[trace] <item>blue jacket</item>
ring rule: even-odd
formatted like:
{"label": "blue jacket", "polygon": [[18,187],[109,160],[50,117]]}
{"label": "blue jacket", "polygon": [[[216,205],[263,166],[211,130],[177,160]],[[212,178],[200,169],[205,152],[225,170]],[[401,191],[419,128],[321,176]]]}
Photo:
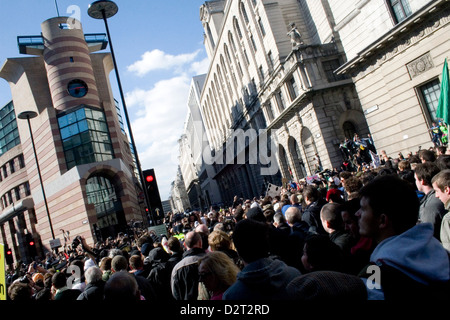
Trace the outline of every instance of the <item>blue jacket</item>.
{"label": "blue jacket", "polygon": [[268,258],[262,258],[251,263],[244,267],[237,277],[237,281],[223,294],[223,300],[279,300],[289,298],[286,289],[288,283],[301,274],[299,270],[289,266],[280,260]]}

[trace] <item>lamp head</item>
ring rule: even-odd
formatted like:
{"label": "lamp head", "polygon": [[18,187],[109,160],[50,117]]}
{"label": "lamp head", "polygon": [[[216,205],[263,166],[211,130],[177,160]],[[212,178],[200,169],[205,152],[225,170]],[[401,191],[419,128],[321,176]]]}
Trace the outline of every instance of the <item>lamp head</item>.
{"label": "lamp head", "polygon": [[[118,11],[118,7],[113,1],[105,0],[97,0],[99,1],[95,1],[89,5],[88,10],[88,15],[94,19],[98,19],[109,18],[115,15]],[[104,12],[104,17],[103,15]]]}

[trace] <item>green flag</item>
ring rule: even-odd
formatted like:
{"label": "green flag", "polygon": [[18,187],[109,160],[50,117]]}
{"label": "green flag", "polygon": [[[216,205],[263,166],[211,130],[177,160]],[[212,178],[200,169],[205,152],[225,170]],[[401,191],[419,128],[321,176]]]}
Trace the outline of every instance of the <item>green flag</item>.
{"label": "green flag", "polygon": [[450,123],[449,116],[449,72],[447,64],[447,59],[445,59],[442,76],[441,85],[441,90],[437,109],[436,114],[436,118],[443,119],[447,126]]}

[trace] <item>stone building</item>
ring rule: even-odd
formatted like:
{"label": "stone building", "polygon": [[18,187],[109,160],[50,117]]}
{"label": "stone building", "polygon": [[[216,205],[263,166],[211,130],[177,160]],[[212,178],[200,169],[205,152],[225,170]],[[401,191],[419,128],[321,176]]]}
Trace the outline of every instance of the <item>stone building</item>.
{"label": "stone building", "polygon": [[449,31],[450,27],[450,2],[438,0],[369,1],[347,2],[328,0],[334,19],[334,29],[339,33],[342,45],[348,59],[338,70],[337,74],[348,75],[352,77],[377,149],[384,149],[389,156],[397,157],[398,153],[416,152],[420,147],[427,148],[432,146],[430,133],[428,129],[436,118],[436,112],[440,91],[440,82],[445,58],[449,59],[450,45]]}
{"label": "stone building", "polygon": [[[24,235],[31,234],[37,245],[39,254],[51,249],[50,240],[59,239],[64,246],[63,233],[69,231],[71,239],[77,235],[82,235],[91,246],[97,240],[125,231],[128,221],[135,220],[146,222],[145,209],[138,197],[140,189],[134,174],[135,169],[128,139],[123,130],[117,104],[113,97],[108,75],[114,67],[110,53],[96,52],[107,48],[106,34],[84,34],[80,23],[68,24],[68,17],[57,17],[44,21],[41,26],[42,32],[39,36],[18,36],[18,42],[20,53],[32,56],[17,58],[8,58],[0,70],[0,77],[9,82],[14,107],[3,109],[14,121],[19,142],[0,155],[0,163],[3,170],[0,182],[0,195],[2,199],[2,210],[0,215],[1,241],[13,249],[16,260],[34,259],[25,250]],[[38,116],[27,121],[19,119],[24,113],[32,111]],[[38,172],[42,173],[42,185]],[[7,132],[2,132],[2,139]],[[34,141],[36,153],[33,148]]]}
{"label": "stone building", "polygon": [[211,62],[200,98],[201,110],[211,148],[211,156],[215,162],[216,179],[224,202],[230,203],[234,195],[246,198],[263,195],[268,183],[280,184],[292,180],[298,180],[323,168],[340,167],[343,160],[339,147],[340,142],[356,133],[364,137],[369,131],[352,79],[345,75],[337,75],[333,71],[346,62],[345,53],[335,30],[327,1],[267,0],[246,0],[232,1],[219,0],[205,2],[200,9],[200,16],[205,32],[205,47]]}

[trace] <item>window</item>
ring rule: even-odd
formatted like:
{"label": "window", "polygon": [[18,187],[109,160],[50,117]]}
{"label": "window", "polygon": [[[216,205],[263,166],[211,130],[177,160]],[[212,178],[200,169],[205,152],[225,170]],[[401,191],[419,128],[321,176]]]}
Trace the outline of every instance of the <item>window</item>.
{"label": "window", "polygon": [[20,154],[18,158],[19,164],[19,168],[21,169],[25,167],[25,163],[23,154]]}
{"label": "window", "polygon": [[15,187],[17,188],[14,188],[14,190],[16,201],[21,199],[20,191],[19,187]]}
{"label": "window", "polygon": [[12,101],[0,110],[0,155],[20,144],[20,139],[15,115],[13,102]]}
{"label": "window", "polygon": [[214,51],[215,47],[215,44],[212,34],[209,24],[207,26],[207,30],[209,41],[210,39],[211,46]]}
{"label": "window", "polygon": [[286,105],[284,97],[282,92],[281,90],[276,93],[276,100],[280,111],[284,110],[286,107]]}
{"label": "window", "polygon": [[235,30],[239,37],[239,39],[242,39],[242,34],[241,30],[239,26],[239,24],[235,16],[234,20],[234,24]]}
{"label": "window", "polygon": [[412,13],[408,0],[389,0],[390,7],[392,12],[395,23],[398,23],[404,20],[409,16],[412,14]]}
{"label": "window", "polygon": [[430,116],[432,121],[437,121],[436,116],[436,112],[438,104],[440,93],[440,84],[438,79],[429,82],[423,85],[419,88],[420,93],[422,96],[424,105]]}
{"label": "window", "polygon": [[342,80],[346,79],[346,75],[338,75],[334,72],[340,65],[339,60],[337,59],[332,59],[334,60],[325,61],[321,62],[328,81],[333,82]]}
{"label": "window", "polygon": [[259,74],[261,81],[262,82],[263,82],[265,77],[264,72],[262,65],[260,67],[259,65],[258,72],[259,70]]}
{"label": "window", "polygon": [[269,59],[270,69],[273,70],[274,68],[274,64],[275,66],[273,55],[271,51],[269,51],[268,54],[268,59],[269,57],[268,61]]}
{"label": "window", "polygon": [[269,101],[266,106],[266,107],[268,118],[269,121],[273,121],[275,117],[272,105]]}
{"label": "window", "polygon": [[246,11],[245,6],[243,2],[241,2],[240,5],[241,11],[244,19],[247,24],[249,23],[249,19]]}
{"label": "window", "polygon": [[261,33],[263,36],[263,38],[266,34],[266,32],[261,18],[258,19],[258,24],[261,31]]}
{"label": "window", "polygon": [[293,101],[299,94],[298,88],[294,77],[291,77],[287,83],[290,96],[291,100]]}
{"label": "window", "polygon": [[15,172],[15,170],[14,159],[9,161],[10,170],[11,174]]}
{"label": "window", "polygon": [[26,182],[24,185],[25,194],[26,196],[30,196],[31,194],[31,192],[29,182]]}
{"label": "window", "polygon": [[257,51],[257,47],[253,36],[251,34],[250,38],[252,46],[255,52]]}
{"label": "window", "polygon": [[67,166],[69,170],[74,166],[88,163],[97,162],[113,159],[113,150],[105,117],[102,111],[87,107],[83,107],[59,117],[58,120]]}
{"label": "window", "polygon": [[88,203],[93,204],[95,207],[98,220],[98,224],[101,229],[111,226],[113,226],[120,222],[121,213],[124,213],[120,199],[118,199],[114,185],[108,178],[98,175],[88,178],[86,185],[86,191]]}

